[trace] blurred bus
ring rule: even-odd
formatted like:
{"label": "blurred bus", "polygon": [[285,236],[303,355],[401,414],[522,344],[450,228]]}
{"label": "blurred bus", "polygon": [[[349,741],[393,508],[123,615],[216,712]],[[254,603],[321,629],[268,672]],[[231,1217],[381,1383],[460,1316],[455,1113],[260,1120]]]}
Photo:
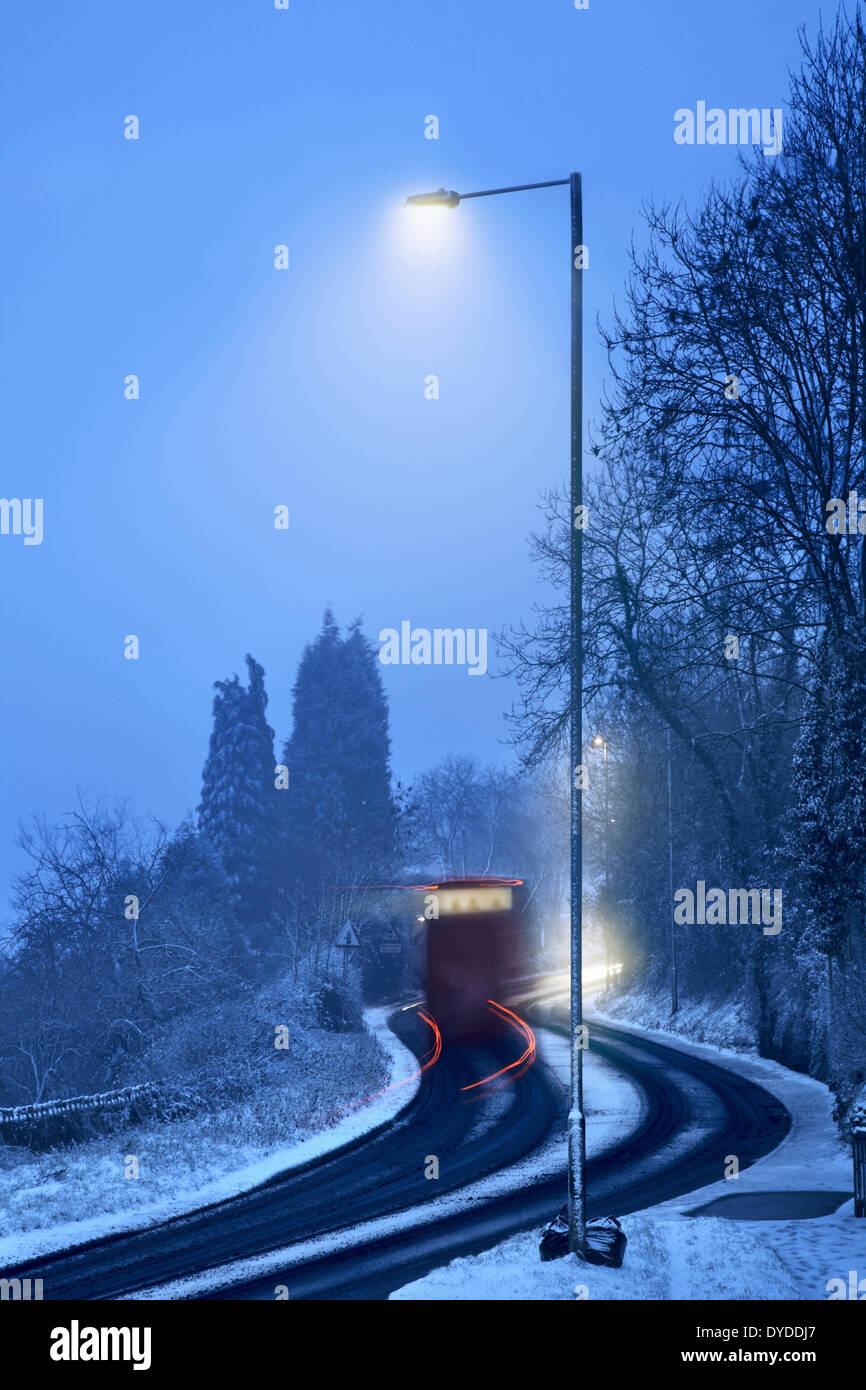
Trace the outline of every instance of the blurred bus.
{"label": "blurred bus", "polygon": [[520,879],[480,878],[452,879],[419,887],[425,895],[427,999],[428,1008],[441,1030],[443,1041],[481,1041],[501,1036],[502,1024],[489,1006],[490,999],[501,1004],[525,971],[521,919],[526,899],[526,888]]}

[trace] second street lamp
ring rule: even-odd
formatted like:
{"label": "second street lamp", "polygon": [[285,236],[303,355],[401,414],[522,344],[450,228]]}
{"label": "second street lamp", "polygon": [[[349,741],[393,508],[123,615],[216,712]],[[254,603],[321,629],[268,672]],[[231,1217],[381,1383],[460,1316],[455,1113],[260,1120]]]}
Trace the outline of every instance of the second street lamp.
{"label": "second street lamp", "polygon": [[570,631],[569,636],[570,766],[572,770],[570,808],[570,898],[571,976],[570,1020],[571,1046],[571,1091],[568,1124],[568,1188],[569,1250],[584,1259],[586,1252],[585,1121],[583,1104],[582,943],[582,816],[580,767],[582,758],[582,445],[583,423],[582,382],[582,279],[583,255],[581,174],[573,172],[568,178],[468,193],[442,189],[406,199],[406,207],[439,207],[452,209],[469,199],[568,185],[570,192],[571,231],[570,254],[571,357],[570,362]]}

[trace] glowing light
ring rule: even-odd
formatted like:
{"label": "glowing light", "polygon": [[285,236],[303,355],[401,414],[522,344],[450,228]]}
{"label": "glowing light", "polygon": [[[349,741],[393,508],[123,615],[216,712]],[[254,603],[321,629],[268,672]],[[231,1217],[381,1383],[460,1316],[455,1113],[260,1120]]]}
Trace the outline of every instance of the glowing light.
{"label": "glowing light", "polygon": [[457,879],[445,880],[440,883],[417,884],[413,885],[414,891],[425,892],[437,891],[442,888],[460,885],[466,888],[493,886],[504,886],[508,887],[521,886],[524,881],[518,878],[504,878],[496,876],[487,876],[474,879],[467,879],[461,880]]}
{"label": "glowing light", "polygon": [[451,259],[458,247],[465,246],[470,229],[465,218],[446,216],[442,206],[410,206],[396,208],[392,226],[392,250],[402,262],[411,265],[422,261],[428,266]]}
{"label": "glowing light", "polygon": [[[461,1091],[469,1091],[502,1077],[518,1068],[525,1070],[534,1062],[536,1054],[536,1039],[533,1031],[527,1023],[506,1007],[492,1000],[487,1000],[488,1005],[491,1011],[522,1033],[528,1044],[521,1056],[511,1063],[489,1076],[461,1088]],[[524,1071],[519,1071],[516,1076],[522,1075]]]}
{"label": "glowing light", "polygon": [[511,909],[513,896],[511,887],[498,886],[487,888],[470,887],[459,889],[441,889],[437,891],[438,910],[440,916],[500,911],[507,911]]}
{"label": "glowing light", "polygon": [[435,1064],[438,1060],[442,1051],[442,1039],[440,1030],[434,1018],[417,1005],[407,1005],[406,1009],[417,1008],[419,1017],[423,1019],[433,1031],[434,1039],[432,1047],[419,1058],[420,1065],[407,1077],[380,1090],[353,1101],[346,1109],[350,1110],[401,1087],[412,1081]]}
{"label": "glowing light", "polygon": [[430,1052],[423,1055],[430,1058],[420,1066],[420,1072],[424,1071],[435,1064],[441,1054],[442,1048],[442,1039],[440,1030],[435,1020],[427,1013],[423,1010],[419,1009],[419,1016],[434,1030],[434,1044]]}
{"label": "glowing light", "polygon": [[[604,984],[609,976],[621,973],[623,969],[623,962],[615,962],[609,968],[601,966],[593,970],[583,970],[583,984],[584,992],[596,985]],[[566,985],[563,985],[563,992],[566,992]]]}
{"label": "glowing light", "polygon": [[439,209],[450,209],[456,207],[460,200],[459,195],[454,191],[441,188],[435,192],[413,195],[407,198],[404,203],[404,207],[416,211],[432,207]]}

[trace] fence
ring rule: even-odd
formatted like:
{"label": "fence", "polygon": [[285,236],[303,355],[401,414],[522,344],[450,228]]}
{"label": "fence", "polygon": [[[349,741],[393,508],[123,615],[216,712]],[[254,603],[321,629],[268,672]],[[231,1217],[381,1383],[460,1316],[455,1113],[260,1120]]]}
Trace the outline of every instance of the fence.
{"label": "fence", "polygon": [[75,1097],[0,1109],[0,1141],[7,1143],[22,1143],[37,1147],[87,1132],[93,1118],[110,1115],[119,1111],[129,1112],[131,1117],[150,1108],[157,1098],[160,1089],[157,1083],[148,1082],[95,1095]]}

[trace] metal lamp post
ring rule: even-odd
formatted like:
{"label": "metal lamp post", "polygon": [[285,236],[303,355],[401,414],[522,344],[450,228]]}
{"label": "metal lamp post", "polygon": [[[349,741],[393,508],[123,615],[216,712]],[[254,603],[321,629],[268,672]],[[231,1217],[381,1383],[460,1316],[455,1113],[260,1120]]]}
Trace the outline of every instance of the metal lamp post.
{"label": "metal lamp post", "polygon": [[583,423],[582,386],[582,193],[580,173],[572,173],[569,178],[461,194],[444,189],[407,198],[406,207],[438,206],[452,209],[468,199],[567,185],[570,190],[571,232],[571,315],[570,616],[570,764],[572,771],[570,809],[571,1051],[571,1092],[568,1122],[568,1186],[569,1250],[584,1259],[586,1251],[585,1127],[583,1102],[582,993],[582,815],[580,770],[582,757],[582,444]]}

